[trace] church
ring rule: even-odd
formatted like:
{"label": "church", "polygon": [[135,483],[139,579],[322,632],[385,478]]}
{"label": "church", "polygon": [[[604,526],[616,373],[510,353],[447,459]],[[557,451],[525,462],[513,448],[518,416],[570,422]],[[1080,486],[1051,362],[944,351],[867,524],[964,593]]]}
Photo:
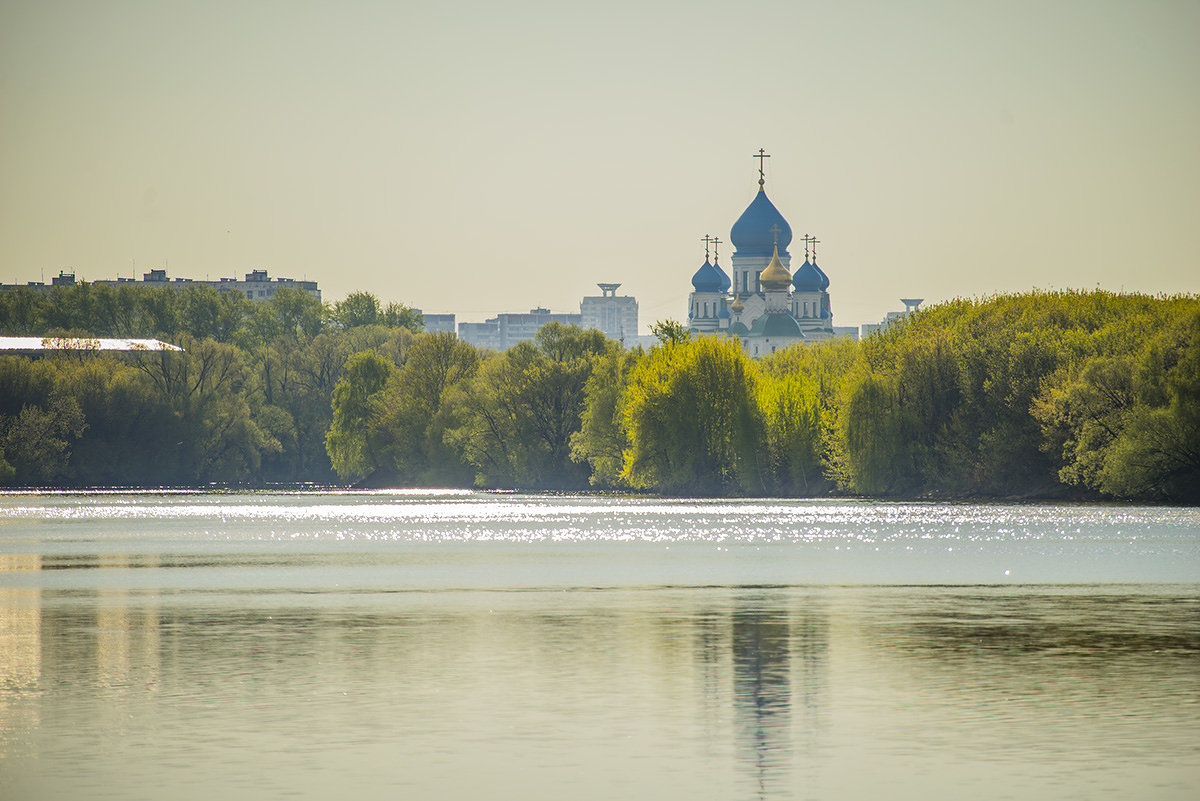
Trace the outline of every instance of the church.
{"label": "church", "polygon": [[688,329],[696,334],[726,336],[740,340],[745,353],[752,357],[764,356],[798,343],[826,339],[834,336],[829,291],[829,279],[816,263],[815,237],[804,236],[805,261],[793,274],[790,269],[791,227],[766,194],[763,160],[770,157],[760,149],[759,188],[756,196],[734,224],[729,238],[735,250],[731,258],[732,277],[719,265],[719,256],[707,246],[720,243],[707,235],[705,262],[692,277],[693,292],[689,296]]}

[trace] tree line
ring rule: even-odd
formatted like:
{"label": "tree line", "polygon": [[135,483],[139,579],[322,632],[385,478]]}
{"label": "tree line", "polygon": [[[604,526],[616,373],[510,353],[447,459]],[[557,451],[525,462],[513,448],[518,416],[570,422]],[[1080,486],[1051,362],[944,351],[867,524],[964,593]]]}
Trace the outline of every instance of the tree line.
{"label": "tree line", "polygon": [[400,357],[422,325],[420,313],[400,304],[383,304],[370,293],[354,293],[339,303],[327,304],[296,288],[281,287],[270,300],[255,303],[236,292],[221,292],[206,286],[170,288],[81,284],[44,291],[21,289],[0,292],[0,335],[158,338],[184,347],[184,353],[160,352],[127,356],[94,352],[61,353],[34,359],[22,356],[0,357],[0,483],[11,485],[110,486],[182,486],[214,483],[337,482],[325,449],[333,391],[351,354],[368,350]]}
{"label": "tree line", "polygon": [[921,311],[862,341],[836,340],[796,347],[753,362],[732,341],[691,336],[675,322],[655,325],[658,345],[626,351],[598,332],[554,324],[505,352],[480,351],[448,334],[424,332],[413,310],[360,293],[332,306],[287,290],[258,305],[216,293],[143,289],[173,296],[134,299],[132,314],[111,315],[112,300],[51,298],[14,302],[0,294],[0,330],[14,334],[86,329],[93,335],[156,335],[184,345],[186,353],[120,358],[92,356],[0,360],[0,481],[30,484],[142,484],[341,480],[380,486],[439,485],[574,490],[590,488],[674,494],[815,496],[837,493],[879,497],[1060,497],[1200,501],[1200,301],[1194,296],[1158,297],[1091,292],[1038,292],[945,303]]}

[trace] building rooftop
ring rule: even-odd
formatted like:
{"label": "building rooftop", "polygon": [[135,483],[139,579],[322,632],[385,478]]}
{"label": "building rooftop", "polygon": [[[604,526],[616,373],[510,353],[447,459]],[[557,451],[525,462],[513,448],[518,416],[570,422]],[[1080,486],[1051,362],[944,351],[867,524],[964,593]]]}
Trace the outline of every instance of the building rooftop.
{"label": "building rooftop", "polygon": [[81,338],[77,337],[24,337],[0,336],[0,352],[17,353],[33,353],[53,351],[117,351],[126,352],[149,351],[175,351],[182,352],[182,348],[156,339]]}

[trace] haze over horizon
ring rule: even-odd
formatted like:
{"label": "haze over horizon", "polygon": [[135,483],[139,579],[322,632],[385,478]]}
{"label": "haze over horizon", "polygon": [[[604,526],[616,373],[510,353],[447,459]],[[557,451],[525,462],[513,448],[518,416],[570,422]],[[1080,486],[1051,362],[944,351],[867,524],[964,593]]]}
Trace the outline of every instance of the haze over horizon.
{"label": "haze over horizon", "polygon": [[720,236],[727,266],[729,228],[757,191],[757,149],[766,148],[767,191],[796,234],[793,266],[803,259],[800,234],[817,235],[837,326],[877,322],[905,296],[941,300],[1042,287],[1177,293],[1200,291],[1200,267],[1191,238],[1200,206],[1200,4],[1192,2],[849,2],[834,6],[765,0],[738,5],[670,0],[573,4],[541,0],[418,2],[76,2],[11,0],[0,7],[0,282],[26,282],[72,270],[83,281],[128,276],[166,265],[172,277],[236,276],[254,269],[317,281],[329,301],[358,290],[466,320],[539,306],[570,312],[604,280],[639,298],[642,330],[660,318],[684,319],[691,275],[704,259],[704,234]]}

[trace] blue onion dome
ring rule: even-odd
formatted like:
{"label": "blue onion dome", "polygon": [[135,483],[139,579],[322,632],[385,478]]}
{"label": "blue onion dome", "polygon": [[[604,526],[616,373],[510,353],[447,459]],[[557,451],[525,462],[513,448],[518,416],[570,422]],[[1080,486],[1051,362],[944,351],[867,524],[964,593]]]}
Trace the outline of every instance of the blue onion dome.
{"label": "blue onion dome", "polygon": [[731,280],[727,273],[721,268],[719,264],[714,261],[713,266],[716,271],[720,274],[722,281],[722,286],[720,291],[723,293],[728,292],[732,284]]}
{"label": "blue onion dome", "polygon": [[722,286],[722,272],[711,264],[706,260],[703,264],[692,277],[692,283],[696,292],[706,292],[719,293],[723,291]]}
{"label": "blue onion dome", "polygon": [[815,265],[806,260],[796,271],[791,282],[796,291],[809,292],[822,291],[823,285],[828,286],[828,279],[823,277]]}
{"label": "blue onion dome", "polygon": [[723,303],[717,314],[718,319],[726,319],[730,318],[730,313],[727,307]]}
{"label": "blue onion dome", "polygon": [[792,239],[792,232],[787,222],[767,197],[765,191],[760,188],[756,196],[731,228],[730,239],[739,255],[759,255],[769,257],[776,243],[775,234],[771,229],[778,225],[778,245],[780,252],[785,253]]}
{"label": "blue onion dome", "polygon": [[828,277],[815,262],[812,265],[821,278],[821,283],[820,290],[824,291],[828,289],[830,282]]}

